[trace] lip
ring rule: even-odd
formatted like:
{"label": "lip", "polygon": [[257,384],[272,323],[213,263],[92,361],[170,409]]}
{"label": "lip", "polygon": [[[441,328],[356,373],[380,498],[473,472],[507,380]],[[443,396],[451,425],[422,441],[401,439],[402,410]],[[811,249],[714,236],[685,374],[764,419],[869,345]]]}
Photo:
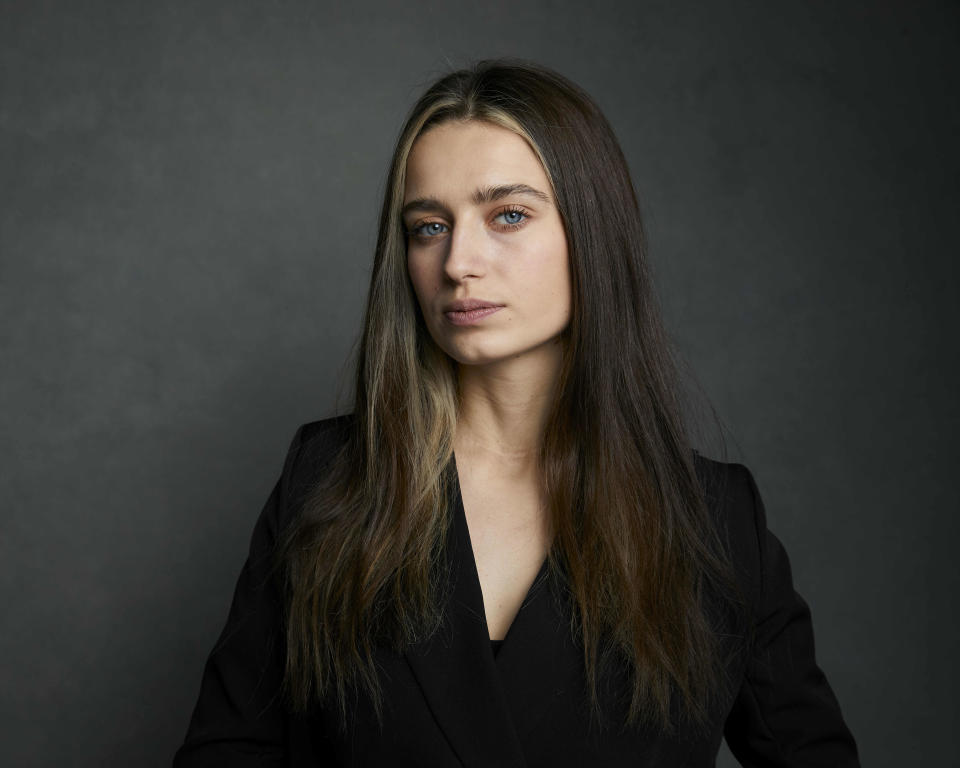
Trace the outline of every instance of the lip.
{"label": "lip", "polygon": [[454,312],[465,312],[480,309],[495,307],[499,308],[503,306],[494,302],[478,299],[466,299],[462,300],[455,300],[443,307],[443,313]]}
{"label": "lip", "polygon": [[493,314],[503,308],[502,306],[486,304],[487,305],[472,309],[463,311],[445,311],[444,315],[451,324],[458,326],[466,326],[473,325],[481,321],[488,316]]}

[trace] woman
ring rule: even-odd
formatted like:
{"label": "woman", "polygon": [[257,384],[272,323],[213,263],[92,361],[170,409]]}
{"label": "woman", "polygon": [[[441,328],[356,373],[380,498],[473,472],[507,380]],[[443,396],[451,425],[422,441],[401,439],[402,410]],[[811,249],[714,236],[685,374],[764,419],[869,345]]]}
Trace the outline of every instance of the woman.
{"label": "woman", "polygon": [[207,662],[198,705],[174,765],[712,766],[722,737],[745,765],[857,766],[857,751],[827,681],[815,663],[810,613],[793,588],[786,553],[767,528],[756,485],[746,467],[707,460],[691,449],[683,429],[675,376],[647,275],[639,213],[627,166],[610,126],[587,94],[554,72],[523,62],[488,61],[439,79],[415,105],[396,146],[384,202],[359,359],[354,413],[302,426],[294,438],[282,474],[256,526],[225,630]]}

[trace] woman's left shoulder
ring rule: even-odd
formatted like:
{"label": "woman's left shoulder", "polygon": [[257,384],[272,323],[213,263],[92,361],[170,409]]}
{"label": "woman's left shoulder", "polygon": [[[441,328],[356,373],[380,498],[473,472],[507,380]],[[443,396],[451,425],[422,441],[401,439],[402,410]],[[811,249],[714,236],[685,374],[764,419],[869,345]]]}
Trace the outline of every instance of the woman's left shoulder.
{"label": "woman's left shoulder", "polygon": [[747,581],[756,584],[760,577],[762,552],[762,536],[765,525],[759,493],[752,472],[742,463],[720,461],[708,458],[694,450],[694,466],[712,523],[726,546],[736,568]]}
{"label": "woman's left shoulder", "polygon": [[815,766],[859,766],[856,743],[845,723],[835,695],[816,659],[812,620],[809,606],[794,588],[790,562],[781,541],[769,530],[763,501],[751,471],[742,464],[716,461],[695,454],[695,465],[707,504],[721,538],[725,538],[733,565],[745,587],[752,616],[740,689],[725,719],[724,734],[731,751],[742,765]]}

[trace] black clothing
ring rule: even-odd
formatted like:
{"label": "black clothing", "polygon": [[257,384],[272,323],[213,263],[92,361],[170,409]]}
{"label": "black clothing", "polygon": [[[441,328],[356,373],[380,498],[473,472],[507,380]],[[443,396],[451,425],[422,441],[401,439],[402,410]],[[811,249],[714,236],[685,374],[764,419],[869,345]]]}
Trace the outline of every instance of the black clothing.
{"label": "black clothing", "polygon": [[789,562],[781,543],[767,530],[763,505],[750,472],[743,465],[715,462],[696,454],[697,471],[706,487],[719,489],[707,502],[727,540],[745,593],[756,616],[753,632],[730,633],[722,639],[736,660],[728,669],[737,687],[716,704],[708,733],[682,730],[670,737],[643,728],[621,729],[625,711],[614,677],[601,678],[600,695],[606,725],[599,731],[588,716],[582,655],[569,631],[569,612],[553,595],[545,561],[496,655],[487,631],[481,592],[458,484],[454,482],[453,516],[447,543],[452,587],[442,630],[399,654],[378,650],[375,658],[384,688],[384,726],[381,732],[369,700],[355,696],[346,733],[338,731],[338,713],[318,704],[308,715],[288,715],[278,695],[283,671],[284,646],[279,586],[267,574],[271,548],[342,436],[348,416],[303,425],[294,437],[282,473],[254,528],[249,556],[240,575],[226,627],[206,663],[198,701],[184,743],[174,759],[175,768],[198,766],[389,766],[557,768],[563,766],[713,766],[722,737],[744,766],[845,768],[859,765],[856,747],[831,688],[815,660],[811,617],[806,603],[793,589]]}

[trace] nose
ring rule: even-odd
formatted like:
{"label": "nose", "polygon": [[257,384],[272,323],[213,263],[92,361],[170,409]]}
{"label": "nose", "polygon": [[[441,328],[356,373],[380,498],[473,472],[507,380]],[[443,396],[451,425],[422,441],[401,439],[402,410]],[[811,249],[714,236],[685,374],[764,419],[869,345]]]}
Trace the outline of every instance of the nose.
{"label": "nose", "polygon": [[444,271],[449,280],[458,283],[469,277],[480,277],[486,272],[486,266],[485,241],[482,222],[464,219],[454,226],[447,241],[448,247],[444,263]]}

